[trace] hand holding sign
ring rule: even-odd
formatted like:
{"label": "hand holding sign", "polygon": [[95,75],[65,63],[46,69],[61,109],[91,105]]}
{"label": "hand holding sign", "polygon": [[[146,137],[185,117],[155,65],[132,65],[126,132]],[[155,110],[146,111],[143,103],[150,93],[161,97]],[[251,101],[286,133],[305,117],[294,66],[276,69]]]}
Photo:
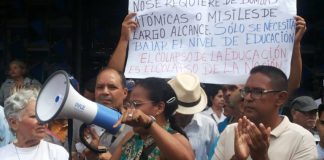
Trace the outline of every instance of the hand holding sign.
{"label": "hand holding sign", "polygon": [[129,41],[131,34],[138,26],[138,23],[132,19],[136,16],[136,13],[131,13],[127,15],[124,20],[122,24],[121,35],[120,39],[122,40]]}

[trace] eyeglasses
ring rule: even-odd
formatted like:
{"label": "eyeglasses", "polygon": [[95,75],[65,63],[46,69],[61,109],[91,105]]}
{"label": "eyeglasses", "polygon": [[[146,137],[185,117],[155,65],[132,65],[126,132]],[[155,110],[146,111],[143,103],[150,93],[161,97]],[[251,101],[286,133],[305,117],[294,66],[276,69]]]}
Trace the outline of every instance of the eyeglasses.
{"label": "eyeglasses", "polygon": [[249,93],[251,94],[251,98],[256,99],[260,99],[262,96],[264,94],[276,92],[282,92],[279,90],[268,90],[257,88],[244,88],[240,90],[240,94],[242,98],[243,98],[249,94]]}
{"label": "eyeglasses", "polygon": [[138,101],[127,101],[129,102],[125,102],[124,105],[125,108],[133,108],[131,107],[137,108],[144,104],[148,103],[152,103],[153,101],[140,102]]}

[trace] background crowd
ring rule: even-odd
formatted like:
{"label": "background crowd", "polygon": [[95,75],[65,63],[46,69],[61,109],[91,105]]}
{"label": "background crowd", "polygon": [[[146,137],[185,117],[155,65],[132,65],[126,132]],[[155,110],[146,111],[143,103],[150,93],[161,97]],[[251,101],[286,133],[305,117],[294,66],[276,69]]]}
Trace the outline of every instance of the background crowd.
{"label": "background crowd", "polygon": [[[84,137],[79,137],[79,128],[82,122],[75,120],[69,124],[66,119],[53,121],[48,124],[42,124],[37,121],[35,110],[38,92],[42,85],[38,80],[28,77],[28,67],[23,61],[13,60],[10,64],[8,78],[2,83],[0,91],[0,127],[0,153],[1,159],[73,159],[196,159],[200,160],[215,159],[312,159],[324,159],[324,117],[322,113],[324,110],[323,101],[317,104],[311,96],[295,94],[300,85],[302,62],[300,50],[300,44],[306,29],[306,22],[302,17],[296,16],[296,32],[291,64],[291,70],[288,78],[280,69],[269,66],[257,66],[252,69],[246,83],[233,85],[229,84],[201,84],[198,76],[191,73],[179,73],[172,78],[167,80],[159,78],[149,78],[134,80],[126,80],[123,74],[127,53],[127,46],[131,32],[139,25],[132,19],[136,14],[131,12],[125,18],[122,24],[120,40],[107,66],[102,69],[93,80],[90,76],[87,85],[81,86],[74,78],[70,79],[70,84],[86,98],[117,110],[122,114],[120,119],[115,125],[123,125],[117,135],[110,134],[98,126],[89,126],[84,132]],[[68,126],[73,124],[73,133],[68,137]],[[85,147],[83,143],[89,143],[95,150]],[[85,142],[79,139],[87,139]]]}

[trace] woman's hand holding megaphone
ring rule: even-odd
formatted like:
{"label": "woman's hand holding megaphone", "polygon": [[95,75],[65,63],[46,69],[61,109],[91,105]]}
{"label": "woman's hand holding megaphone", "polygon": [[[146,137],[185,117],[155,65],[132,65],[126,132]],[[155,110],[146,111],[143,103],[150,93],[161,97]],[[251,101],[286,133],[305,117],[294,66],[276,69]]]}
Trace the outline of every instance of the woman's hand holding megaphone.
{"label": "woman's hand holding megaphone", "polygon": [[122,108],[122,111],[121,109],[122,114],[119,120],[114,124],[114,128],[118,126],[122,123],[126,124],[133,127],[141,127],[145,128],[150,122],[151,124],[151,117],[142,112],[140,109],[136,109],[135,107],[131,106],[132,107]]}

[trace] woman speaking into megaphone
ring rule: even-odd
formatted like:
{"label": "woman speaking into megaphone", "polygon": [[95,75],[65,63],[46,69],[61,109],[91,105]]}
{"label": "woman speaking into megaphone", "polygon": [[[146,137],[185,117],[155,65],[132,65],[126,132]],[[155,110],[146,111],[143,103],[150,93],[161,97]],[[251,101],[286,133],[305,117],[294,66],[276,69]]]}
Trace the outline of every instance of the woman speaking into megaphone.
{"label": "woman speaking into megaphone", "polygon": [[[138,82],[133,89],[128,101],[126,101],[121,109],[122,115],[114,126],[115,127],[119,126],[122,123],[127,125],[125,126],[132,126],[133,129],[128,131],[125,136],[118,134],[117,139],[124,137],[120,140],[113,141],[114,143],[119,142],[117,148],[113,151],[111,151],[111,146],[106,146],[112,153],[112,158],[109,152],[100,153],[97,158],[102,159],[143,159],[152,158],[156,159],[158,158],[165,159],[163,158],[172,159],[194,159],[194,155],[188,140],[185,137],[185,133],[176,124],[174,120],[173,115],[178,107],[176,95],[170,86],[163,79],[157,78],[148,78]],[[98,130],[90,128],[88,136],[92,137],[90,144],[94,146],[99,146],[99,141],[104,139],[103,137],[97,135]],[[87,158],[93,158],[94,154],[87,154]],[[105,140],[111,141],[110,137]],[[99,152],[101,149],[97,149]]]}
{"label": "woman speaking into megaphone", "polygon": [[133,130],[128,132],[119,144],[113,154],[111,159],[175,159],[194,159],[194,153],[184,132],[176,124],[173,116],[178,106],[175,93],[164,79],[156,78],[145,78],[147,79],[140,80],[133,89],[129,101],[125,103],[126,109],[122,110],[122,115],[118,122],[114,125],[117,126],[122,123],[123,123],[133,127]]}

